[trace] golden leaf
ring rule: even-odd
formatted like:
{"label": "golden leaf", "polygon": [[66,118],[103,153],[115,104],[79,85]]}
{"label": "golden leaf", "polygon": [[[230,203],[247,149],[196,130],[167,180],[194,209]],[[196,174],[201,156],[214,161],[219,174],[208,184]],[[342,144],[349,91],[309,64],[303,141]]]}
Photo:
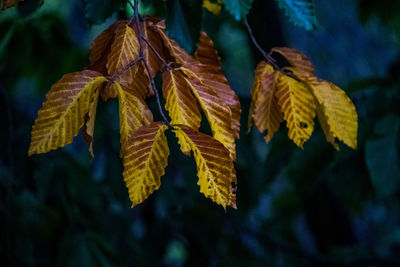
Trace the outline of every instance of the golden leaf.
{"label": "golden leaf", "polygon": [[167,140],[164,133],[168,127],[160,123],[156,122],[139,128],[135,133],[128,141],[125,152],[123,156],[124,171],[123,174],[125,182],[129,192],[129,197],[132,202],[132,207],[133,207],[141,203],[151,195],[155,190],[159,189],[161,182],[160,178],[164,175],[168,157],[169,151]]}
{"label": "golden leaf", "polygon": [[289,130],[288,136],[295,144],[301,148],[303,147],[304,142],[308,140],[312,133],[314,128],[314,124],[313,120],[315,116],[315,110],[316,108],[313,96],[310,93],[304,84],[282,73],[280,73],[278,80],[276,95],[280,107]]}
{"label": "golden leaf", "polygon": [[56,149],[72,142],[73,137],[77,135],[79,130],[85,124],[85,116],[96,105],[91,105],[97,99],[100,86],[107,79],[100,74],[91,70],[83,70],[85,71],[67,74],[62,77],[59,81],[54,84],[48,93],[42,107],[38,112],[38,116],[32,128],[31,137],[31,141],[28,155],[43,153]]}
{"label": "golden leaf", "polygon": [[133,80],[138,69],[137,64],[133,66],[128,69],[126,69],[129,64],[139,57],[139,43],[136,34],[132,28],[125,23],[120,23],[117,27],[115,34],[115,38],[112,44],[110,52],[108,56],[106,67],[109,75],[113,75],[118,74],[118,78],[117,80],[122,86],[128,87],[132,84]]}
{"label": "golden leaf", "polygon": [[197,175],[199,179],[197,184],[201,187],[199,191],[216,203],[224,207],[229,206],[236,208],[236,201],[235,190],[236,176],[232,160],[229,155],[229,151],[219,142],[210,136],[199,132],[186,126],[179,126],[173,130],[178,139],[181,146],[182,150],[187,150],[189,146],[193,152],[197,167]]}
{"label": "golden leaf", "polygon": [[185,64],[184,67],[191,69],[201,77],[203,84],[213,89],[219,97],[231,110],[231,116],[232,130],[236,139],[239,139],[241,107],[238,96],[236,94],[231,88],[226,78],[222,72],[221,61],[217,51],[214,48],[213,42],[203,30],[200,36],[200,41],[197,49],[195,53],[195,58],[202,64],[197,67],[194,65],[189,65]]}
{"label": "golden leaf", "polygon": [[315,76],[315,72],[314,67],[313,65],[305,54],[295,49],[286,47],[275,47],[270,50],[274,52],[281,54],[288,62],[292,67],[286,68],[288,69],[295,73],[296,76],[301,76],[297,78],[302,78],[302,76],[308,77],[312,77]]}
{"label": "golden leaf", "polygon": [[342,141],[351,148],[356,149],[357,145],[357,139],[358,119],[355,107],[351,100],[344,91],[332,83],[314,78],[307,81],[312,92],[315,96],[319,105],[321,105],[318,118],[323,128],[325,134],[328,141],[335,145],[334,137]]}
{"label": "golden leaf", "polygon": [[190,89],[191,85],[187,77],[179,70],[170,70],[163,72],[162,79],[163,77],[163,86],[162,88],[164,97],[166,100],[165,109],[168,110],[169,114],[171,118],[171,124],[183,124],[197,130],[200,126],[201,120],[201,114],[198,108],[197,102]]}
{"label": "golden leaf", "polygon": [[209,0],[204,0],[203,3],[203,8],[207,9],[209,11],[215,15],[219,15],[221,11],[221,0],[217,0],[219,1],[216,3],[214,3]]}
{"label": "golden leaf", "polygon": [[123,156],[129,139],[141,126],[145,125],[149,125],[153,120],[153,116],[151,112],[142,98],[136,96],[131,92],[122,87],[121,85],[115,82],[114,85],[118,93],[119,107],[120,128],[121,140],[121,146],[120,155]]}
{"label": "golden leaf", "polygon": [[89,69],[97,71],[104,75],[108,75],[106,67],[108,56],[111,50],[111,47],[114,41],[115,37],[115,32],[118,27],[126,22],[118,20],[110,26],[99,35],[95,38],[91,45],[90,50],[90,56],[89,54],[90,64]]}
{"label": "golden leaf", "polygon": [[180,68],[183,72],[188,78],[190,81],[190,88],[193,94],[196,98],[201,107],[205,114],[209,122],[214,138],[220,142],[229,150],[232,160],[235,160],[236,156],[236,152],[234,131],[232,129],[231,116],[231,112],[228,106],[222,101],[214,90],[204,84],[201,79],[197,74],[190,70],[185,68]]}
{"label": "golden leaf", "polygon": [[258,64],[256,69],[254,82],[252,92],[252,104],[250,112],[249,121],[250,127],[253,120],[261,133],[267,130],[267,135],[264,137],[267,143],[271,140],[274,134],[279,128],[280,124],[283,120],[283,116],[275,96],[276,90],[277,92],[276,86],[279,76],[279,72],[274,72],[273,67],[263,61]]}

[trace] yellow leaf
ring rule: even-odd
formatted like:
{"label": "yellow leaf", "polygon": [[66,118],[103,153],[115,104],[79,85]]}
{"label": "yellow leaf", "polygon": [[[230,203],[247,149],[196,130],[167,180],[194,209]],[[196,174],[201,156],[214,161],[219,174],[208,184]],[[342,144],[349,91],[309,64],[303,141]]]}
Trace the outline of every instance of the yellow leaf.
{"label": "yellow leaf", "polygon": [[129,87],[132,83],[134,78],[137,70],[138,70],[137,65],[135,65],[126,70],[125,68],[139,56],[139,43],[136,35],[133,29],[125,23],[120,23],[117,27],[115,34],[115,38],[112,44],[110,52],[108,56],[106,67],[107,67],[108,73],[110,75],[120,74],[117,80],[122,86]]}
{"label": "yellow leaf", "polygon": [[32,128],[31,137],[31,142],[28,155],[43,153],[56,149],[72,142],[73,137],[77,135],[79,130],[85,124],[85,116],[95,105],[90,106],[97,99],[101,84],[107,79],[100,74],[91,70],[84,70],[86,71],[72,73],[64,75],[59,81],[54,84],[48,93],[42,107],[38,112],[38,116]]}
{"label": "yellow leaf", "polygon": [[161,182],[160,178],[164,175],[168,157],[169,151],[167,140],[164,133],[168,127],[160,123],[152,123],[149,125],[143,126],[137,130],[129,140],[123,158],[124,170],[123,174],[125,182],[129,192],[129,196],[133,207],[141,203],[151,195],[155,190],[159,189]]}
{"label": "yellow leaf", "polygon": [[92,157],[94,157],[93,146],[93,137],[95,120],[97,107],[99,96],[99,91],[101,90],[97,90],[94,95],[94,99],[89,105],[89,109],[86,116],[85,117],[85,123],[83,133],[84,140],[86,141],[89,146],[89,151]]}
{"label": "yellow leaf", "polygon": [[121,140],[121,146],[120,155],[123,156],[129,139],[141,126],[145,125],[149,125],[153,120],[153,116],[151,112],[142,98],[136,96],[131,92],[125,89],[118,83],[113,83],[118,93],[119,107],[120,128]]}
{"label": "yellow leaf", "polygon": [[203,3],[203,8],[207,9],[209,11],[215,15],[219,15],[221,10],[221,0],[220,0],[216,3],[214,3],[209,0],[204,0]]}
{"label": "yellow leaf", "polygon": [[194,65],[184,64],[184,67],[188,68],[195,72],[202,80],[203,84],[213,89],[220,99],[228,106],[231,111],[231,128],[236,139],[239,139],[241,107],[238,96],[236,94],[231,88],[227,80],[222,71],[220,58],[217,51],[214,48],[213,42],[203,30],[200,36],[200,41],[197,49],[195,53],[195,58],[202,64]]}
{"label": "yellow leaf", "polygon": [[162,79],[163,77],[163,86],[162,88],[164,97],[166,100],[165,109],[168,110],[169,114],[171,118],[171,124],[181,124],[186,125],[192,128],[197,130],[200,126],[201,120],[201,114],[198,108],[197,102],[190,89],[191,85],[190,82],[184,74],[179,70],[170,70],[163,72]]}
{"label": "yellow leaf", "polygon": [[173,130],[179,140],[182,150],[186,150],[189,146],[191,151],[193,151],[197,167],[197,175],[199,179],[197,184],[201,187],[199,191],[216,203],[224,207],[229,206],[236,208],[236,201],[235,190],[236,176],[232,160],[229,155],[229,151],[219,142],[210,136],[199,132],[186,126],[180,126]]}
{"label": "yellow leaf", "polygon": [[315,110],[316,108],[313,96],[309,92],[306,85],[280,72],[278,80],[276,95],[280,107],[289,130],[288,136],[295,144],[301,148],[303,147],[304,142],[308,140],[312,133],[314,128],[314,124],[313,120],[315,116]]}
{"label": "yellow leaf", "polygon": [[200,77],[190,70],[185,68],[181,68],[182,72],[187,76],[190,81],[190,89],[200,105],[206,116],[209,122],[214,138],[220,142],[229,150],[232,160],[235,160],[236,156],[235,137],[234,132],[232,129],[231,116],[231,112],[228,106],[222,101],[214,90],[203,83]]}
{"label": "yellow leaf", "polygon": [[267,134],[265,137],[266,142],[269,142],[272,138],[274,134],[279,128],[280,124],[283,120],[283,116],[278,105],[275,95],[277,82],[279,77],[279,72],[275,72],[272,66],[263,61],[258,64],[255,73],[255,78],[252,90],[252,104],[250,109],[249,122],[250,127],[253,121],[261,133],[267,130]]}
{"label": "yellow leaf", "polygon": [[315,72],[314,67],[313,65],[305,54],[295,49],[286,47],[275,47],[270,50],[274,52],[281,54],[288,62],[292,67],[293,68],[286,68],[288,69],[295,73],[296,76],[301,76],[297,78],[307,77],[311,77],[315,76]]}
{"label": "yellow leaf", "polygon": [[358,118],[355,107],[351,100],[344,91],[332,83],[314,78],[309,80],[308,79],[308,84],[316,98],[320,106],[321,104],[321,110],[319,118],[321,125],[323,125],[324,132],[328,141],[334,144],[334,138],[337,138],[342,141],[351,148],[356,149],[357,145],[357,140]]}

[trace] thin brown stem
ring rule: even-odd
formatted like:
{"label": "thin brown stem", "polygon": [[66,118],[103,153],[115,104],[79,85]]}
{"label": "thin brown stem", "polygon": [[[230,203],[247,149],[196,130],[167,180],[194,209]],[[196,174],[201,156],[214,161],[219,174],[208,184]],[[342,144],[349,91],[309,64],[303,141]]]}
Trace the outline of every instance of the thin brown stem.
{"label": "thin brown stem", "polygon": [[162,57],[151,43],[151,41],[150,43],[148,39],[143,36],[142,35],[142,39],[155,54],[162,63],[163,63],[164,67],[168,68],[169,66],[169,65],[163,57]]}
{"label": "thin brown stem", "polygon": [[120,76],[130,68],[136,64],[139,61],[143,60],[143,57],[140,57],[140,56],[133,60],[129,63],[122,69],[109,78],[109,82],[112,83],[117,80]]}
{"label": "thin brown stem", "polygon": [[244,19],[244,23],[246,27],[250,37],[252,41],[255,46],[260,52],[264,57],[266,61],[276,69],[280,69],[280,68],[277,64],[276,60],[269,54],[264,51],[258,43],[254,35],[250,26],[247,21],[247,20],[246,16]]}
{"label": "thin brown stem", "polygon": [[[150,80],[152,90],[153,90],[156,97],[156,99],[159,111],[166,125],[170,128],[172,128],[162,109],[162,107],[160,101],[160,97],[151,74],[148,64],[143,55],[143,36],[141,31],[139,14],[138,7],[138,0],[134,0],[134,7],[133,5],[134,13],[134,17],[136,24],[137,31],[139,43],[139,57],[142,58],[147,74]],[[128,3],[132,4],[129,0],[128,1]]]}

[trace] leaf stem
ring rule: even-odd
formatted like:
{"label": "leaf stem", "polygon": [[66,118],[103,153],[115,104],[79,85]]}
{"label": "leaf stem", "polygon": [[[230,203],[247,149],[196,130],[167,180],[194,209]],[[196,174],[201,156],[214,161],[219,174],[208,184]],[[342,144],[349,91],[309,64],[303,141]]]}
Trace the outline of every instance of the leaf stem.
{"label": "leaf stem", "polygon": [[162,57],[151,43],[152,42],[150,42],[143,36],[142,35],[142,40],[146,41],[145,42],[151,50],[155,53],[158,58],[163,64],[165,68],[169,68],[170,67],[170,63],[169,65],[163,57]]}
{"label": "leaf stem", "polygon": [[[133,4],[134,13],[134,17],[137,30],[139,45],[139,58],[141,58],[143,62],[148,76],[150,80],[151,86],[155,94],[158,107],[160,115],[161,115],[163,120],[168,127],[172,129],[172,127],[165,115],[162,109],[160,101],[160,97],[156,87],[155,84],[154,80],[151,75],[150,69],[145,58],[144,59],[143,50],[143,39],[144,39],[141,31],[139,14],[138,7],[138,0],[134,0],[134,6]],[[131,6],[132,8],[132,4],[130,0],[128,0],[128,2]]]}
{"label": "leaf stem", "polygon": [[244,23],[247,29],[249,35],[252,41],[255,46],[260,52],[264,57],[266,61],[276,69],[280,69],[280,68],[277,64],[276,60],[268,53],[265,52],[258,43],[249,24],[248,25],[247,19],[248,18],[244,17]]}

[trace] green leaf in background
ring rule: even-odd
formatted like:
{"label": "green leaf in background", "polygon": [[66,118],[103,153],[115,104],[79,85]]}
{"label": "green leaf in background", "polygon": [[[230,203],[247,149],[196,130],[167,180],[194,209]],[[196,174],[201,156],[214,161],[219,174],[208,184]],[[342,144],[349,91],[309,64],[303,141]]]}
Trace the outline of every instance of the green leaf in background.
{"label": "green leaf in background", "polygon": [[284,9],[285,13],[294,24],[303,27],[307,30],[311,30],[315,28],[316,24],[315,10],[313,0],[276,0],[278,4],[279,8]]}
{"label": "green leaf in background", "polygon": [[180,46],[190,53],[194,52],[194,50],[199,39],[201,27],[202,7],[202,1],[198,0],[167,0],[167,17],[166,24],[168,35],[173,39],[177,41]]}
{"label": "green leaf in background", "polygon": [[396,145],[396,143],[400,133],[400,117],[388,116],[379,121],[375,126],[375,131],[376,138],[370,139],[366,142],[366,149],[365,158],[370,175],[371,180],[377,192],[378,196],[383,197],[388,196],[396,192],[400,184],[400,172],[399,163],[400,165],[399,154]]}
{"label": "green leaf in background", "polygon": [[123,7],[126,2],[126,0],[115,0],[111,1],[97,0],[83,0],[84,5],[85,7],[85,11],[86,17],[89,23],[92,24],[98,24],[103,22],[108,18],[112,16],[115,12]]}
{"label": "green leaf in background", "polygon": [[235,19],[239,21],[240,20],[246,16],[251,8],[253,1],[254,0],[223,0],[223,4],[224,3],[226,8],[235,18]]}

